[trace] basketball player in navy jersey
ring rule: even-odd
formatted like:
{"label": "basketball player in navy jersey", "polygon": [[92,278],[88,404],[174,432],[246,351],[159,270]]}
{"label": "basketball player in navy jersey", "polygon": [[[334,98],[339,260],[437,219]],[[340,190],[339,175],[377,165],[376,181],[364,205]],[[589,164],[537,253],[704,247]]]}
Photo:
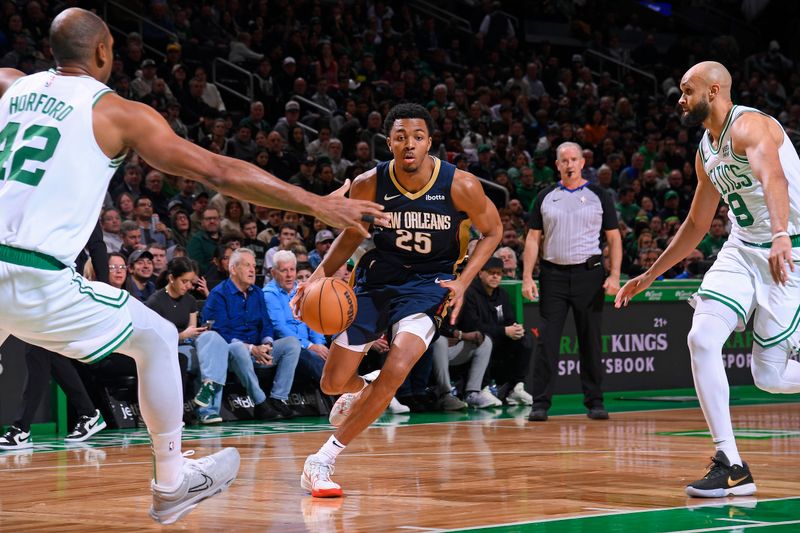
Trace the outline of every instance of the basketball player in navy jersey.
{"label": "basketball player in navy jersey", "polygon": [[[426,109],[416,104],[399,104],[388,113],[384,126],[394,158],[359,176],[352,185],[351,198],[371,200],[383,205],[390,220],[388,226],[373,226],[375,248],[362,257],[354,271],[358,310],[354,323],[335,339],[323,371],[320,388],[327,394],[342,395],[333,408],[330,419],[338,429],[318,451],[307,458],[301,478],[302,487],[316,497],[337,497],[342,495],[342,488],[330,479],[337,455],[383,412],[411,369],[423,354],[436,334],[439,323],[450,305],[450,322],[455,323],[466,289],[501,240],[502,229],[498,213],[475,176],[429,155],[433,122]],[[308,282],[331,275],[350,258],[364,238],[357,228],[348,228],[338,237]],[[369,384],[357,374],[359,364],[373,342],[388,331],[391,347],[381,373]],[[461,276],[455,277],[455,268],[465,255],[470,224],[483,234]],[[299,303],[303,290],[301,286],[293,304]]]}

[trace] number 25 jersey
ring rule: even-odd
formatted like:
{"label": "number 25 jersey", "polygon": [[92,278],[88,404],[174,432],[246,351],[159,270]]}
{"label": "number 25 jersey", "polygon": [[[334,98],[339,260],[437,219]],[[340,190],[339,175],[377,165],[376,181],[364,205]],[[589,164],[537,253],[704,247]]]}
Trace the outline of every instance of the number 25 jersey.
{"label": "number 25 jersey", "polygon": [[385,211],[390,217],[389,227],[375,226],[373,237],[378,257],[391,264],[397,265],[398,269],[418,273],[454,273],[456,266],[464,257],[469,237],[470,222],[465,213],[457,210],[452,201],[451,189],[456,167],[433,156],[434,169],[430,180],[420,191],[413,193],[406,190],[397,180],[394,170],[395,161],[383,162],[376,167],[376,202],[385,205]]}
{"label": "number 25 jersey", "polygon": [[0,244],[44,253],[69,266],[84,247],[96,224],[109,181],[122,160],[110,160],[97,144],[92,125],[92,108],[101,96],[112,91],[106,85],[88,76],[62,76],[52,70],[19,78],[5,93],[0,101],[0,215]]}

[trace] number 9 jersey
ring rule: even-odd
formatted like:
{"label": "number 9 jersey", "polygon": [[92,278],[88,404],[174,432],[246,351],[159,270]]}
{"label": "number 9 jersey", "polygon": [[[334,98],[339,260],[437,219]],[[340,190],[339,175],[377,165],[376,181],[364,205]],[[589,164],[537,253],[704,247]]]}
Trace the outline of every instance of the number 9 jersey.
{"label": "number 9 jersey", "polygon": [[[743,113],[750,112],[762,113],[756,109],[735,104],[729,113],[715,150],[710,140],[710,133],[706,130],[698,148],[703,166],[711,181],[729,207],[729,218],[732,226],[731,235],[746,243],[766,244],[768,248],[772,235],[769,217],[762,184],[753,173],[746,155],[735,153],[730,131],[732,125]],[[791,235],[800,235],[800,160],[791,141],[784,131],[783,140],[778,152],[781,165],[788,183],[790,208],[787,231]]]}
{"label": "number 9 jersey", "polygon": [[98,145],[92,129],[92,108],[103,95],[112,92],[106,85],[87,76],[62,76],[51,70],[20,78],[7,90],[0,101],[0,240],[0,244],[48,254],[69,267],[83,248],[96,224],[109,181],[123,159],[110,160]]}
{"label": "number 9 jersey", "polygon": [[385,206],[385,211],[390,217],[389,227],[375,227],[373,239],[378,260],[396,265],[399,271],[408,270],[417,273],[455,273],[456,266],[464,257],[469,237],[470,222],[465,213],[457,210],[452,201],[451,190],[456,166],[433,157],[434,167],[429,183],[419,191],[412,193],[406,190],[396,178],[394,170],[395,161],[383,162],[376,167],[376,202]]}

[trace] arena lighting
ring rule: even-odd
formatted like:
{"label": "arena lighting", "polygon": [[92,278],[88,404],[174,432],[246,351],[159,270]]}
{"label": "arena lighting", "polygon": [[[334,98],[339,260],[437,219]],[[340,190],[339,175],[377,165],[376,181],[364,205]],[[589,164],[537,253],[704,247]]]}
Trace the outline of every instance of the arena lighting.
{"label": "arena lighting", "polygon": [[672,6],[670,3],[662,2],[653,2],[645,0],[640,0],[639,4],[661,15],[668,17],[672,16]]}

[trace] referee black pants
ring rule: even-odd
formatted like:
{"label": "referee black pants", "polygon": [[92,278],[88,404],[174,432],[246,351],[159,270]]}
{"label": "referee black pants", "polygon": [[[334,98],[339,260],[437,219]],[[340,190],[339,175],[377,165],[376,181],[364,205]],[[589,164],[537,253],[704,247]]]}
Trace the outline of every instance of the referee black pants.
{"label": "referee black pants", "polygon": [[600,265],[589,268],[584,264],[562,266],[542,260],[540,271],[540,309],[541,321],[539,347],[534,356],[533,395],[533,408],[549,410],[558,366],[560,341],[568,311],[572,308],[578,338],[580,357],[580,376],[584,398],[584,404],[588,409],[604,405],[601,387],[603,374],[601,363],[601,319],[604,300],[603,286],[605,275],[604,269]]}

